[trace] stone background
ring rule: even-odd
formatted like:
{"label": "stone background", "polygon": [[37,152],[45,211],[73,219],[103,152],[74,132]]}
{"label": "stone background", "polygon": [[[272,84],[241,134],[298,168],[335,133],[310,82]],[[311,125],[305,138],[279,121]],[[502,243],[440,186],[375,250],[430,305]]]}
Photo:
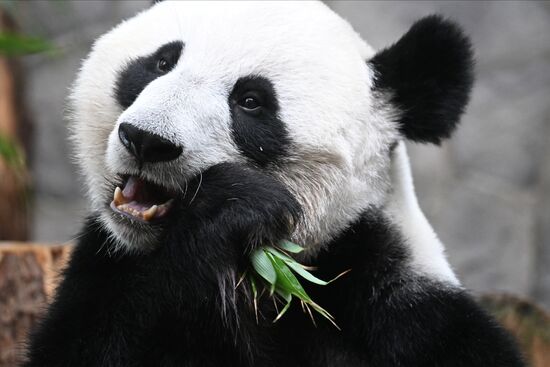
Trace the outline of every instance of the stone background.
{"label": "stone background", "polygon": [[[407,2],[328,1],[329,5],[352,23],[360,34],[378,49],[397,40],[416,19],[436,11],[460,22],[473,39],[477,55],[477,82],[467,114],[454,138],[440,147],[411,145],[410,150],[420,203],[448,249],[450,261],[467,287],[477,291],[506,291],[536,299],[549,308],[550,301],[550,3],[521,1]],[[26,57],[27,91],[35,125],[34,181],[36,197],[33,238],[39,241],[64,242],[73,238],[86,211],[79,179],[71,162],[63,114],[64,100],[73,77],[95,38],[123,19],[148,6],[148,1],[88,1],[74,2],[46,1],[28,1],[15,3],[15,13],[26,32],[46,37],[54,42],[61,50],[59,54]]]}

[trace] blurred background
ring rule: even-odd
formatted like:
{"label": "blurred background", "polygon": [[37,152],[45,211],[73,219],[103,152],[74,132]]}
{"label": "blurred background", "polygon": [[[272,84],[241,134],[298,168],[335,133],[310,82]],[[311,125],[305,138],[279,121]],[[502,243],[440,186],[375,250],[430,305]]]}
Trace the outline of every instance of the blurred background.
{"label": "blurred background", "polygon": [[[379,49],[394,42],[420,17],[438,12],[458,21],[472,38],[477,58],[477,80],[469,107],[456,134],[441,146],[409,145],[415,180],[421,206],[448,250],[449,260],[466,287],[476,292],[507,292],[534,300],[548,309],[550,304],[550,1],[325,1],[329,6],[349,21],[374,48]],[[14,102],[19,106],[12,114],[19,123],[15,129],[6,128],[5,106],[0,104],[1,129],[20,143],[19,153],[26,152],[28,172],[23,168],[19,178],[10,177],[11,184],[23,182],[24,200],[30,204],[28,212],[19,214],[29,220],[28,225],[2,227],[2,220],[13,220],[18,189],[0,191],[0,240],[28,240],[41,243],[64,243],[73,240],[87,211],[81,183],[71,159],[64,109],[65,99],[82,59],[86,56],[94,39],[122,20],[149,6],[151,1],[0,1],[0,9],[12,19],[8,23],[5,18],[0,25],[46,42],[45,51],[18,57],[11,75],[0,73],[0,77],[15,78]],[[8,175],[0,167],[0,188],[7,185]],[[18,232],[9,237],[9,233],[14,227]],[[4,147],[5,155],[13,151]]]}

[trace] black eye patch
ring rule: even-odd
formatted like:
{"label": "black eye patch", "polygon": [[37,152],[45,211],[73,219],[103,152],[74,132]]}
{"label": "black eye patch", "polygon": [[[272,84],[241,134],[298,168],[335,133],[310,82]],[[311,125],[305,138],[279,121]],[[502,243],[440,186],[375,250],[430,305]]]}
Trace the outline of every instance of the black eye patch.
{"label": "black eye patch", "polygon": [[128,63],[120,73],[116,83],[115,94],[117,102],[124,108],[129,107],[148,84],[157,78],[170,72],[177,63],[180,57],[184,47],[184,43],[180,41],[173,41],[162,46],[156,51],[153,54],[137,58]]}
{"label": "black eye patch", "polygon": [[243,154],[261,167],[279,160],[288,155],[291,142],[284,123],[278,116],[279,106],[276,93],[272,83],[266,77],[251,75],[239,79],[235,84],[229,98],[229,103],[232,119],[231,132],[236,145]]}

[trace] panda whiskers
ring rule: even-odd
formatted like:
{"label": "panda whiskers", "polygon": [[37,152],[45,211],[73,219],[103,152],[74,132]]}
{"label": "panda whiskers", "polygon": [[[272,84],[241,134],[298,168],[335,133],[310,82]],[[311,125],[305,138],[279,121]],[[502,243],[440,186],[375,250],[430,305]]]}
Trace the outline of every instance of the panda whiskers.
{"label": "panda whiskers", "polygon": [[[221,316],[223,324],[232,332],[234,345],[236,346],[240,343],[244,342],[248,349],[249,349],[251,344],[250,337],[246,332],[247,328],[241,328],[241,322],[240,315],[238,311],[237,300],[237,292],[245,292],[242,288],[238,290],[236,272],[231,269],[227,269],[227,271],[220,273],[217,277],[219,291]],[[249,357],[252,355],[252,351],[253,350],[248,350]]]}
{"label": "panda whiskers", "polygon": [[249,360],[251,365],[258,351],[252,348],[255,337],[251,331],[246,325],[254,321],[249,318],[250,314],[247,312],[239,312],[239,306],[251,305],[253,298],[249,288],[241,285],[243,277],[239,278],[236,270],[228,268],[220,273],[216,276],[219,292],[220,302],[219,306],[223,324],[231,332],[235,346],[241,345],[245,347],[245,353],[244,357]]}
{"label": "panda whiskers", "polygon": [[189,203],[190,205],[194,201],[197,195],[202,184],[203,178],[202,172],[200,172],[199,175],[199,183],[195,192]]}
{"label": "panda whiskers", "polygon": [[235,315],[235,322],[234,326],[238,327],[238,321],[236,299],[236,278],[234,270],[229,270],[225,274],[221,274],[217,276],[218,285],[221,303],[221,308],[222,318],[226,324],[226,326],[230,326],[230,315]]}
{"label": "panda whiskers", "polygon": [[[188,186],[188,182],[189,181],[185,180],[184,184],[183,195],[184,200],[186,196],[187,194]],[[180,188],[181,190],[181,185]]]}

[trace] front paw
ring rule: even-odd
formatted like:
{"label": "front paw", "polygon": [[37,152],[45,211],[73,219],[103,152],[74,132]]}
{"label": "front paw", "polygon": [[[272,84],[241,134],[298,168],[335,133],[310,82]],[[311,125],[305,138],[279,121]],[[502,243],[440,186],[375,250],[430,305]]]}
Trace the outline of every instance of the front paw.
{"label": "front paw", "polygon": [[294,197],[284,185],[273,177],[257,169],[231,163],[223,163],[212,167],[205,171],[190,184],[188,192],[194,192],[193,196],[188,196],[183,205],[188,213],[197,221],[207,225],[209,231],[217,231],[218,235],[236,241],[243,241],[251,249],[260,245],[272,245],[282,239],[289,237],[300,217],[300,206]]}

